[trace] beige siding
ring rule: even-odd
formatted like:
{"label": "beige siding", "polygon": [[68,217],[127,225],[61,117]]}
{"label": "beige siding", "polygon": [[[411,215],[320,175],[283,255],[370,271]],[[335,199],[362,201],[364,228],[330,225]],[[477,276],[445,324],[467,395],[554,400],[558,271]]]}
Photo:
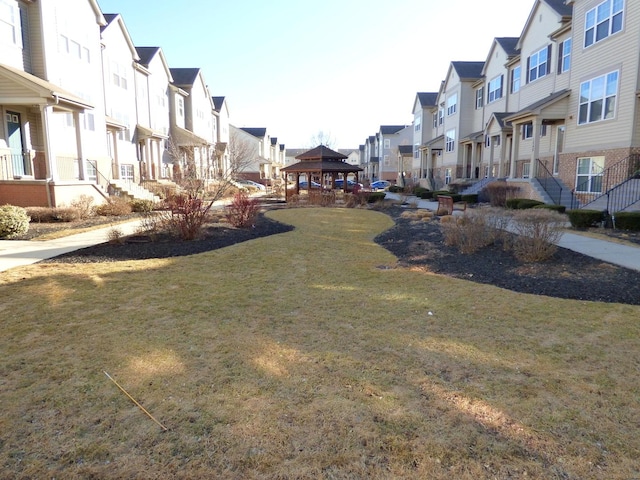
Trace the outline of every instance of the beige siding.
{"label": "beige siding", "polygon": [[[636,111],[638,103],[636,92],[638,88],[638,59],[640,52],[638,41],[640,33],[640,6],[637,2],[625,1],[624,27],[622,31],[584,49],[584,20],[586,12],[601,2],[587,1],[576,1],[574,5],[574,44],[572,62],[571,82],[572,94],[569,108],[569,112],[572,117],[567,125],[567,139],[565,152],[577,152],[601,148],[618,148],[628,146],[637,146],[639,141],[636,126]],[[613,119],[578,126],[579,91],[581,83],[614,70],[619,70],[619,81],[615,115]]]}

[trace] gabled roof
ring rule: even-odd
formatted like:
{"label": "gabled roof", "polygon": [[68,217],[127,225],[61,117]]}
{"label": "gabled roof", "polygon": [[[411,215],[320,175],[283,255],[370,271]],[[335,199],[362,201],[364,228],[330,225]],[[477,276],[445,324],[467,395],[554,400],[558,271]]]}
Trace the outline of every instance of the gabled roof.
{"label": "gabled roof", "polygon": [[126,26],[124,20],[120,14],[104,14],[103,16],[106,21],[106,24],[101,26],[100,30],[101,34],[113,24],[117,24],[120,28],[123,36],[128,46],[134,60],[137,61],[139,60],[139,56]]}
{"label": "gabled roof", "polygon": [[502,47],[509,57],[514,56],[518,54],[518,50],[516,47],[519,41],[519,37],[496,37],[495,39],[498,44]]}
{"label": "gabled roof", "polygon": [[413,155],[413,146],[409,145],[399,145],[398,148],[399,153],[403,156],[408,155]]}
{"label": "gabled roof", "polygon": [[397,133],[401,130],[407,127],[405,126],[407,125],[384,125],[380,126],[380,133],[384,135],[396,134]]}
{"label": "gabled roof", "polygon": [[117,18],[118,14],[105,14],[107,13],[103,14],[103,15],[106,21],[106,25],[105,25],[101,27],[101,31],[104,30],[105,27],[111,24],[111,22]]}
{"label": "gabled roof", "polygon": [[338,152],[348,156],[349,155],[354,152],[358,152],[360,150],[356,149],[338,149]]}
{"label": "gabled roof", "polygon": [[572,6],[565,4],[565,0],[543,0],[560,15],[565,16],[572,16],[573,9]]}
{"label": "gabled roof", "polygon": [[158,52],[160,49],[160,47],[136,47],[136,50],[140,58],[139,63],[147,68],[153,58]]}
{"label": "gabled roof", "polygon": [[478,79],[482,77],[482,72],[485,62],[469,61],[454,61],[450,63],[452,67],[456,72],[461,81],[464,80],[474,80]]}
{"label": "gabled roof", "polygon": [[271,137],[270,141],[272,146],[278,145],[277,144],[277,137]]}
{"label": "gabled roof", "polygon": [[510,116],[513,115],[513,112],[495,112],[491,115],[496,119],[500,128],[505,128],[509,122],[505,121],[505,117],[506,118]]}
{"label": "gabled roof", "polygon": [[509,114],[504,117],[507,121],[512,121],[521,117],[538,114],[539,111],[544,108],[549,106],[558,101],[569,96],[572,91],[569,89],[564,89],[557,92],[553,93],[542,99],[535,102],[515,113]]}
{"label": "gabled roof", "polygon": [[220,111],[225,100],[225,97],[223,96],[213,96],[212,98],[214,105],[215,110],[219,112]]}
{"label": "gabled roof", "polygon": [[435,106],[437,103],[438,92],[417,92],[417,99],[419,100],[422,107],[431,106]]}
{"label": "gabled roof", "polygon": [[180,87],[187,86],[189,87],[194,85],[200,72],[200,68],[170,68],[170,71],[173,78],[173,84]]}
{"label": "gabled roof", "polygon": [[241,127],[240,129],[249,134],[255,137],[260,138],[264,138],[266,135],[266,128],[257,128]]}

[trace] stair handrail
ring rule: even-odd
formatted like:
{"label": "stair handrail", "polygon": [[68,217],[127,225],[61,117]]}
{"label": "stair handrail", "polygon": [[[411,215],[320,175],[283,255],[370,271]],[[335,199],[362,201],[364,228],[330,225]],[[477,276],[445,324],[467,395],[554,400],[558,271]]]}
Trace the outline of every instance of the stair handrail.
{"label": "stair handrail", "polygon": [[[562,195],[563,191],[569,192],[571,200],[569,205],[566,206],[571,209],[572,209],[578,206],[578,201],[575,195],[574,191],[565,188],[565,187],[552,173],[540,159],[536,159],[537,167],[535,177],[543,189],[551,199],[554,204],[558,205],[562,205]],[[552,192],[550,187],[551,185],[555,186],[557,190],[557,195]]]}
{"label": "stair handrail", "polygon": [[[621,191],[623,186],[633,180],[635,175],[640,174],[640,154],[632,154],[607,168],[602,170],[602,191],[598,193],[593,194],[593,197],[582,207],[586,207],[606,195],[607,197],[607,212],[612,213],[612,207],[615,203],[612,199],[612,195],[616,198],[617,192]],[[622,208],[616,208],[615,211],[619,211],[624,209],[640,200],[640,196],[637,196],[628,201]],[[583,183],[579,185],[585,185],[585,181]]]}

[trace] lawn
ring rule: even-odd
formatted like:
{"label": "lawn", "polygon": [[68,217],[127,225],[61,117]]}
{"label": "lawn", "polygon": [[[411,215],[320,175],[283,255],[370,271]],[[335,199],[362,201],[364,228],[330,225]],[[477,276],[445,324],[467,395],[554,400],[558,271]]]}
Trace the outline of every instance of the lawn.
{"label": "lawn", "polygon": [[[0,339],[0,478],[336,478],[421,478],[440,479],[521,478],[603,479],[640,477],[640,327],[640,307],[564,300],[526,295],[415,270],[395,268],[395,258],[372,239],[393,224],[386,214],[367,210],[318,208],[270,211],[269,217],[295,225],[296,230],[189,257],[83,265],[63,264],[35,265],[5,272],[0,276],[2,335]],[[165,432],[123,394],[104,372],[110,375],[167,428]]]}

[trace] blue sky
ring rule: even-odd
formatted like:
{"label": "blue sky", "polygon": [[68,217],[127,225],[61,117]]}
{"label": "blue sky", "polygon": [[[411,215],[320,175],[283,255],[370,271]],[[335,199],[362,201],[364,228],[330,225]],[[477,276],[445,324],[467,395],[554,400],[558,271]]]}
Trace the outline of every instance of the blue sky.
{"label": "blue sky", "polygon": [[324,0],[320,2],[305,0],[202,0],[198,1],[158,0],[97,0],[104,13],[121,13],[135,46],[161,46],[171,67],[201,67],[213,96],[226,96],[230,108],[231,122],[238,127],[265,127],[289,148],[310,146],[311,138],[320,131],[331,136],[335,147],[354,148],[378,131],[379,125],[411,124],[413,102],[417,91],[437,91],[451,61],[484,61],[494,37],[519,36],[535,0]]}

